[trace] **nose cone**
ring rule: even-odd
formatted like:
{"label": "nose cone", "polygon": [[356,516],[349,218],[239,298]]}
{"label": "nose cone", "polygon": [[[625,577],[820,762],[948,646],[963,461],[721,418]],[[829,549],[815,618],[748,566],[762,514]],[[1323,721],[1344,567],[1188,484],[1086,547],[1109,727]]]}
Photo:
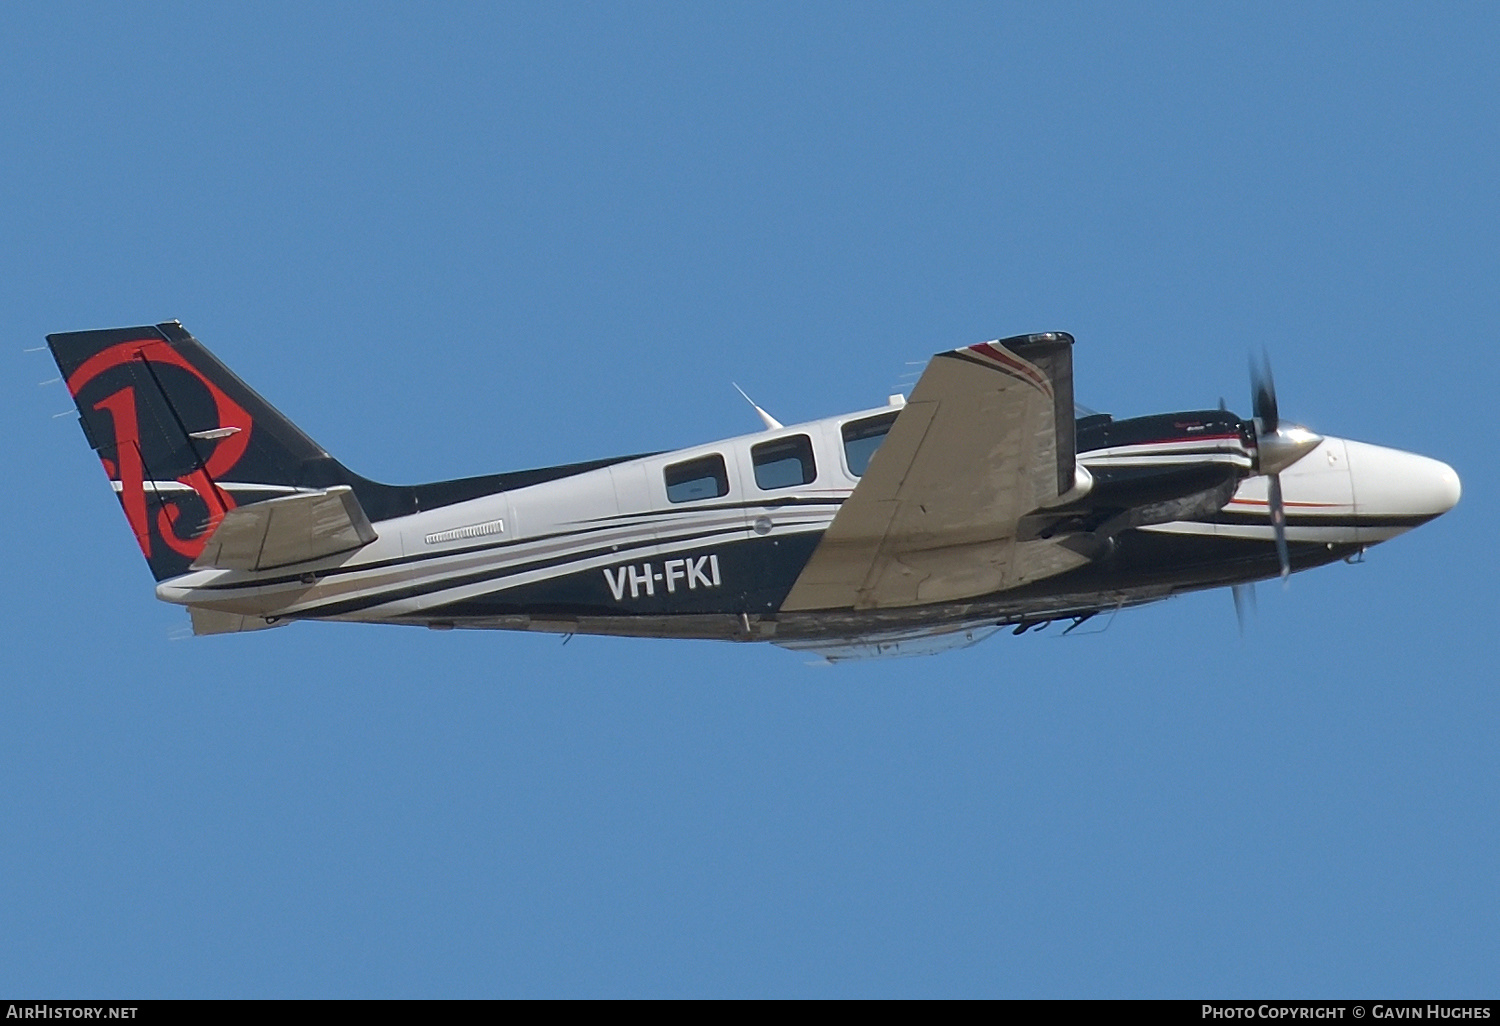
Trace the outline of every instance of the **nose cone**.
{"label": "nose cone", "polygon": [[1462,487],[1457,473],[1447,464],[1434,460],[1428,461],[1435,465],[1437,473],[1433,491],[1433,508],[1436,515],[1446,512],[1455,506],[1461,497]]}
{"label": "nose cone", "polygon": [[1455,471],[1443,462],[1403,451],[1350,441],[1347,445],[1357,518],[1386,537],[1418,525],[1446,512],[1458,502],[1461,495],[1461,483]]}

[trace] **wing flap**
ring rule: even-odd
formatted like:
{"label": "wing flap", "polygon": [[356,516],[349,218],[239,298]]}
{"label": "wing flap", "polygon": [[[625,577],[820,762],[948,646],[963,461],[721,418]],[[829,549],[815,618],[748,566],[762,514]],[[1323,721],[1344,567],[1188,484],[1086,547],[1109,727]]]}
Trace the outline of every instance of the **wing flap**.
{"label": "wing flap", "polygon": [[377,535],[350,487],[345,485],[276,498],[229,510],[222,519],[192,567],[196,569],[212,568],[255,571],[282,567],[358,549],[375,540]]}
{"label": "wing flap", "polygon": [[1057,333],[1008,339],[938,354],[929,364],[854,492],[846,501],[783,604],[785,610],[895,607],[968,598],[1013,587],[1081,565],[1086,559],[1052,541],[1022,536],[1020,518],[1055,501],[1074,486],[1076,458],[1073,433],[1071,335]]}

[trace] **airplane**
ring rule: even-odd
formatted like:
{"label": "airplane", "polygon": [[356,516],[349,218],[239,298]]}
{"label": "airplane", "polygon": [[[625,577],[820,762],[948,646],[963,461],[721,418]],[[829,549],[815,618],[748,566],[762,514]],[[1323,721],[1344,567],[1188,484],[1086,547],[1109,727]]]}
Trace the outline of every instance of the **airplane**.
{"label": "airplane", "polygon": [[1096,616],[1187,592],[1229,586],[1239,603],[1249,585],[1343,559],[1358,562],[1366,549],[1443,514],[1460,500],[1460,478],[1442,461],[1318,433],[1281,421],[1268,360],[1252,366],[1252,418],[1222,408],[1119,419],[1074,409],[1071,335],[1060,331],[1013,336],[935,354],[908,396],[892,395],[885,406],[785,427],[758,407],[765,430],[689,448],[407,486],[382,485],[351,472],[239,379],[176,321],[147,326],[53,334],[46,339],[156,583],[157,598],[187,607],[196,635],[234,633],[318,620],[643,637],[761,641],[837,659],[926,653],[973,643],[1007,626],[1017,635],[1058,622],[1069,632]]}

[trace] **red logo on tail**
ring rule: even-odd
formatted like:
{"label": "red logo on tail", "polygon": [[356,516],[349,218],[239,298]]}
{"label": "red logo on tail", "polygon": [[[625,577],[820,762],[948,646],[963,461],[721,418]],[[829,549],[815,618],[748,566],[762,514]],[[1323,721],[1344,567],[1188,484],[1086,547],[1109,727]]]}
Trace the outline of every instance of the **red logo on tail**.
{"label": "red logo on tail", "polygon": [[[175,528],[183,514],[179,503],[164,501],[157,513],[156,528],[165,544],[189,560],[200,555],[213,528],[236,503],[214,484],[235,466],[247,450],[253,422],[251,416],[179,353],[160,339],[144,339],[116,344],[90,357],[71,374],[66,385],[76,398],[84,387],[107,371],[136,362],[147,362],[155,366],[170,365],[190,373],[206,388],[217,410],[217,429],[230,428],[238,429],[217,441],[210,456],[201,467],[175,479],[193,490],[209,511],[209,529],[191,537],[180,537]],[[141,452],[141,429],[134,385],[126,385],[92,406],[108,414],[113,422],[117,460],[103,460],[107,474],[120,482],[122,505],[143,553],[150,559],[152,548],[146,498],[146,469]]]}

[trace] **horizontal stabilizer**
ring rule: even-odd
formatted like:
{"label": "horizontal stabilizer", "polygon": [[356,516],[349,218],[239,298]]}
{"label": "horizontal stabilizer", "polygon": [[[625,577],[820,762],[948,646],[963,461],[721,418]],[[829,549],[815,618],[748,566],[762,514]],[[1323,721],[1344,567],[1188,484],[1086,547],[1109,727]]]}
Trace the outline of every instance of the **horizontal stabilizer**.
{"label": "horizontal stabilizer", "polygon": [[286,621],[268,622],[265,617],[218,611],[190,605],[189,609],[194,636],[199,636],[261,630],[283,625]]}
{"label": "horizontal stabilizer", "polygon": [[377,536],[352,489],[345,484],[324,490],[294,494],[239,507],[226,513],[192,566],[194,570],[212,568],[255,571],[287,566],[357,549],[375,540]]}

